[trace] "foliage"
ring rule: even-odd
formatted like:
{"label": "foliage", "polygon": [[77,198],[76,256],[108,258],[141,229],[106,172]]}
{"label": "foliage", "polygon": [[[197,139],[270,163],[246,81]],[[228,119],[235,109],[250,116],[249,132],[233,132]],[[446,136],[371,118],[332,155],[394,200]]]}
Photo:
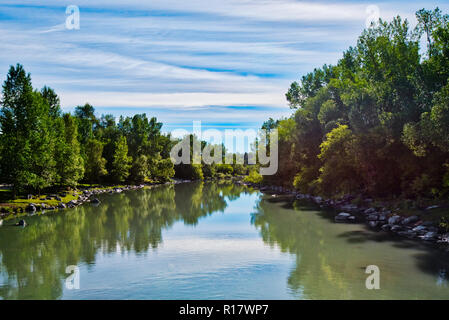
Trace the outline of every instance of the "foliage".
{"label": "foliage", "polygon": [[[269,120],[269,124],[279,129],[279,169],[277,175],[264,177],[264,182],[292,185],[302,192],[335,195],[351,192],[360,192],[371,196],[402,195],[409,197],[432,197],[445,195],[449,192],[447,164],[449,157],[449,18],[438,9],[431,11],[423,9],[417,12],[418,26],[413,30],[407,21],[397,17],[390,22],[382,21],[365,30],[359,38],[355,47],[349,48],[335,66],[325,65],[302,77],[301,81],[292,83],[286,95],[287,100],[295,112],[290,118],[279,121]],[[426,37],[427,51],[423,56],[420,52],[420,42],[422,35]]]}

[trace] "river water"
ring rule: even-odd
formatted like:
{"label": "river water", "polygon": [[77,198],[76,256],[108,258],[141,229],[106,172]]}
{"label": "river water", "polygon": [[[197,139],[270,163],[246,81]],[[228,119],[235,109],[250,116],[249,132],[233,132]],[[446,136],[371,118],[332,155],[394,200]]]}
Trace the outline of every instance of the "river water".
{"label": "river water", "polygon": [[[442,251],[420,242],[390,236],[384,233],[371,231],[361,224],[336,224],[333,220],[334,213],[320,210],[308,204],[263,194],[229,183],[192,183],[162,186],[148,190],[141,190],[101,196],[100,206],[85,205],[77,208],[25,217],[28,226],[24,228],[12,226],[15,221],[6,221],[0,229],[0,299],[449,299],[449,256]],[[368,276],[365,272],[368,265],[375,265],[379,268],[380,290],[367,290],[365,283]]]}

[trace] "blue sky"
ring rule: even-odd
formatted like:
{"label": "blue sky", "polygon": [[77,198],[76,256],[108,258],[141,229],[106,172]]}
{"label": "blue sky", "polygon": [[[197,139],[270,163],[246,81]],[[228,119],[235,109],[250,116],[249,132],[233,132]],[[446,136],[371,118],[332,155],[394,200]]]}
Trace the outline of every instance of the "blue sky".
{"label": "blue sky", "polygon": [[[449,5],[442,1],[393,1],[383,2],[329,1],[325,2],[284,0],[166,0],[136,1],[89,0],[17,1],[0,0],[0,77],[3,82],[9,65],[20,63],[31,73],[34,87],[51,86],[60,95],[63,109],[70,112],[75,106],[88,102],[95,106],[98,114],[129,115],[144,112],[163,121],[165,130],[190,127],[193,120],[202,121],[203,127],[214,128],[260,127],[261,123],[269,117],[278,118],[290,114],[284,95],[290,83],[304,74],[325,63],[336,63],[344,50],[355,43],[369,16],[368,5],[377,5],[381,17],[389,19],[397,13],[415,23],[414,12],[422,7],[431,8],[438,6],[449,13]],[[77,5],[80,10],[80,30],[69,30],[65,27],[67,5]]]}

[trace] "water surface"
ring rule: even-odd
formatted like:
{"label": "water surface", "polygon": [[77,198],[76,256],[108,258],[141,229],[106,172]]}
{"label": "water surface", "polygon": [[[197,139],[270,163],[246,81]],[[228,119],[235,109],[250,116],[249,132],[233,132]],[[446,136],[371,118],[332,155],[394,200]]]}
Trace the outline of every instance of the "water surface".
{"label": "water surface", "polygon": [[[279,197],[266,196],[229,183],[189,183],[101,196],[102,204],[96,207],[90,205],[25,218],[29,225],[25,228],[11,226],[15,221],[8,221],[0,229],[0,299],[449,299],[449,284],[446,273],[449,268],[449,257],[442,251],[416,241],[401,239],[368,230],[362,224],[334,224],[332,213],[321,211],[305,203],[295,202]],[[369,265],[377,265],[380,269],[380,290],[367,290],[365,268]],[[79,268],[80,289],[68,289],[66,285],[66,268],[69,264]]]}

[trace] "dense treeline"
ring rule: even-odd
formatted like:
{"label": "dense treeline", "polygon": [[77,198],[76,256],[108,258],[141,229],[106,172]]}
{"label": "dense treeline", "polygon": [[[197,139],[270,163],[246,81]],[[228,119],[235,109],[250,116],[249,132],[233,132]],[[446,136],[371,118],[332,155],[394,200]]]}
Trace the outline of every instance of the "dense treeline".
{"label": "dense treeline", "polygon": [[133,117],[120,117],[117,124],[113,115],[104,115],[100,118],[96,118],[94,108],[88,104],[76,107],[74,114],[62,113],[58,96],[51,88],[45,87],[39,91],[33,89],[30,76],[19,63],[10,69],[3,87],[3,96],[0,117],[1,134],[0,138],[1,158],[0,156],[1,181],[13,184],[14,193],[27,190],[40,191],[49,187],[76,187],[79,182],[92,183],[122,183],[126,182],[141,183],[147,180],[166,181],[174,175],[173,165],[169,158],[169,151],[172,143],[170,137],[161,133],[162,124],[157,122],[156,118],[148,119],[144,113]]}
{"label": "dense treeline", "polygon": [[[209,177],[220,177],[232,174],[243,174],[247,171],[243,165],[237,164],[183,164],[175,166],[170,158],[170,150],[182,139],[171,139],[170,134],[161,134],[162,124],[154,117],[150,119],[144,114],[138,114],[131,117],[120,117],[117,123],[113,115],[102,115],[99,119],[95,114],[94,107],[89,104],[76,107],[73,114],[62,112],[59,98],[53,89],[45,87],[40,91],[33,89],[30,76],[21,65],[11,66],[3,86],[0,115],[0,182],[12,184],[14,197],[20,192],[29,191],[40,191],[50,188],[75,188],[80,182],[88,184],[116,184],[127,183],[140,184],[146,182],[165,182],[174,177],[199,180]],[[207,146],[207,142],[201,141],[202,149]],[[191,145],[196,137],[190,135]]]}
{"label": "dense treeline", "polygon": [[[361,193],[372,196],[443,197],[449,193],[449,18],[437,9],[430,11],[422,9],[416,13],[419,24],[413,30],[407,21],[398,17],[390,22],[380,21],[363,32],[355,46],[348,49],[336,65],[325,65],[302,77],[302,81],[292,83],[286,95],[287,100],[295,112],[290,118],[277,121],[267,121],[263,126],[270,128],[278,127],[279,133],[279,171],[275,176],[265,177],[266,182],[293,185],[301,192],[328,195],[340,195],[350,193]],[[427,48],[420,48],[420,44],[425,41]]]}

